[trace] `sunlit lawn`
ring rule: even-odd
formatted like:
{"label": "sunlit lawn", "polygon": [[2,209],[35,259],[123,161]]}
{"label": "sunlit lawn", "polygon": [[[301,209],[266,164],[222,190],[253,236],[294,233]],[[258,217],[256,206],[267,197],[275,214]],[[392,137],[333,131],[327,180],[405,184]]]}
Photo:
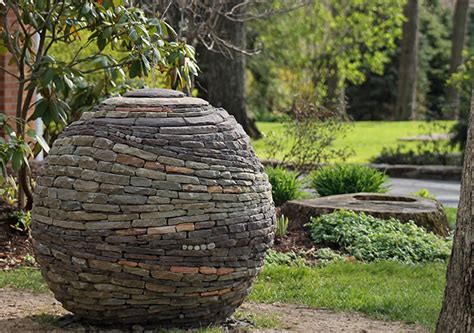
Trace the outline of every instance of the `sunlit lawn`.
{"label": "sunlit lawn", "polygon": [[387,320],[396,320],[411,324],[418,323],[430,329],[434,329],[440,310],[445,280],[446,263],[433,263],[421,265],[409,265],[392,262],[365,263],[334,263],[320,268],[277,266],[267,266],[257,280],[252,293],[250,299],[256,302],[271,303],[275,302],[292,303],[312,307],[343,311],[358,311],[377,318]]}
{"label": "sunlit lawn", "polygon": [[[380,153],[383,147],[395,147],[399,143],[404,143],[397,140],[402,138],[415,136],[421,134],[428,134],[420,126],[425,122],[421,121],[400,121],[396,122],[392,121],[359,121],[353,123],[352,127],[344,138],[338,138],[336,141],[336,147],[349,147],[353,149],[355,154],[347,160],[353,163],[368,163],[374,157]],[[256,124],[265,136],[273,131],[278,135],[284,135],[283,130],[283,126],[281,123],[259,122]],[[261,139],[253,142],[254,147],[257,153],[260,158],[269,158],[265,154],[265,141]],[[442,121],[450,127],[455,123],[452,121]]]}

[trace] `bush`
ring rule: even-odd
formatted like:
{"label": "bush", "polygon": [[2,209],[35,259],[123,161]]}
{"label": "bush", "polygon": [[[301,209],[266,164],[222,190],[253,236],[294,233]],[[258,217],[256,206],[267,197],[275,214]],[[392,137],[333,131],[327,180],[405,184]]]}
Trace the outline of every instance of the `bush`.
{"label": "bush", "polygon": [[295,172],[287,170],[281,167],[267,167],[265,170],[268,176],[270,182],[272,186],[272,195],[276,206],[280,206],[287,201],[295,199],[301,198],[303,193],[301,189],[302,184],[300,180],[298,180],[298,174]]}
{"label": "bush", "polygon": [[324,196],[349,193],[368,192],[386,192],[386,188],[384,184],[387,178],[384,173],[368,167],[357,165],[338,165],[336,166],[326,166],[314,171],[310,176],[311,182],[311,186],[320,196]]}
{"label": "bush", "polygon": [[392,218],[387,220],[379,219],[362,213],[358,214],[346,211],[340,211],[317,218],[312,218],[309,225],[311,237],[314,243],[327,245],[338,248],[363,261],[392,260],[408,263],[412,263],[436,261],[444,261],[449,258],[452,244],[451,240],[444,239],[419,227],[412,222],[404,223]]}

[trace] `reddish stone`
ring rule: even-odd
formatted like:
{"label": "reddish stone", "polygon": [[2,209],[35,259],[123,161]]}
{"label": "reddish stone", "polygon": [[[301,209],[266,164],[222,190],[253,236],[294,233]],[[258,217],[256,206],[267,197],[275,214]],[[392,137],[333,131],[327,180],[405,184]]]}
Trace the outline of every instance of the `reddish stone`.
{"label": "reddish stone", "polygon": [[225,267],[217,269],[217,275],[224,275],[229,274],[233,272],[234,272],[234,268],[228,268]]}
{"label": "reddish stone", "polygon": [[194,170],[189,168],[167,165],[166,168],[166,172],[170,173],[185,174],[193,174],[194,172]]}
{"label": "reddish stone", "polygon": [[118,154],[117,157],[116,161],[119,163],[127,165],[129,165],[137,167],[141,167],[144,165],[145,161],[139,158],[132,156],[124,154]]}
{"label": "reddish stone", "polygon": [[144,166],[144,168],[154,170],[164,171],[165,170],[165,166],[162,164],[158,162],[155,162],[147,161]]}
{"label": "reddish stone", "polygon": [[117,262],[121,265],[122,265],[130,267],[134,267],[138,266],[138,263],[137,262],[133,262],[125,260],[121,260]]}

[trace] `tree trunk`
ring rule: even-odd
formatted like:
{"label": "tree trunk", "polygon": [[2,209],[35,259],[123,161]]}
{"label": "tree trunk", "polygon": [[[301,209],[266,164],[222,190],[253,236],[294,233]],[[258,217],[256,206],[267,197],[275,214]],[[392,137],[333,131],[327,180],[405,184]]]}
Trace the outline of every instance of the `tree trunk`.
{"label": "tree trunk", "polygon": [[[457,0],[453,20],[453,24],[451,53],[449,74],[454,74],[462,63],[462,53],[464,46],[468,18],[469,4],[469,0]],[[450,85],[447,87],[446,94],[448,111],[447,118],[452,119],[459,119],[460,113],[460,109],[459,92],[457,88]]]}
{"label": "tree trunk", "polygon": [[404,13],[406,20],[403,24],[400,52],[399,77],[398,82],[398,93],[395,114],[398,120],[407,120],[415,118],[416,106],[416,92],[418,40],[419,4],[419,0],[409,0],[405,6]]}
{"label": "tree trunk", "polygon": [[474,330],[473,315],[474,306],[473,251],[474,244],[473,235],[474,224],[472,219],[474,215],[472,211],[473,197],[472,198],[473,160],[472,152],[473,146],[473,126],[472,126],[474,107],[474,88],[471,98],[471,106],[468,135],[464,161],[463,174],[461,186],[461,195],[457,217],[456,227],[452,252],[447,272],[447,280],[442,308],[437,325],[436,332],[440,333],[453,332],[471,332]]}
{"label": "tree trunk", "polygon": [[[198,56],[198,63],[202,71],[202,75],[198,79],[199,95],[209,101],[213,106],[225,108],[242,126],[249,136],[253,138],[260,138],[261,134],[257,128],[254,120],[247,111],[245,97],[245,56],[242,52],[230,50],[224,54],[218,50],[209,51],[204,46],[198,46],[197,50]],[[239,49],[245,49],[246,32],[244,23],[231,20],[221,16],[216,29],[220,37]],[[230,0],[226,5],[225,12],[229,12],[233,7],[242,1],[237,0]],[[240,6],[238,10],[245,10],[244,6]]]}

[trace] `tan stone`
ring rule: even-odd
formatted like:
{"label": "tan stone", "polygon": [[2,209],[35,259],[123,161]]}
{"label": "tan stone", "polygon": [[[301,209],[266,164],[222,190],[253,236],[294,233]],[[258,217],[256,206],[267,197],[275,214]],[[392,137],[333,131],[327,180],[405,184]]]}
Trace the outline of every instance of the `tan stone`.
{"label": "tan stone", "polygon": [[195,229],[194,223],[184,223],[176,225],[176,230],[177,232],[186,231],[191,231]]}
{"label": "tan stone", "polygon": [[203,266],[199,268],[199,272],[203,274],[209,275],[214,274],[216,274],[217,270],[216,268],[212,267]]}
{"label": "tan stone", "polygon": [[208,186],[208,192],[211,193],[222,193],[223,190],[221,186]]}
{"label": "tan stone", "polygon": [[176,231],[176,230],[175,226],[166,226],[162,227],[152,227],[148,228],[148,232],[146,232],[150,235],[155,235],[164,234],[175,233]]}

